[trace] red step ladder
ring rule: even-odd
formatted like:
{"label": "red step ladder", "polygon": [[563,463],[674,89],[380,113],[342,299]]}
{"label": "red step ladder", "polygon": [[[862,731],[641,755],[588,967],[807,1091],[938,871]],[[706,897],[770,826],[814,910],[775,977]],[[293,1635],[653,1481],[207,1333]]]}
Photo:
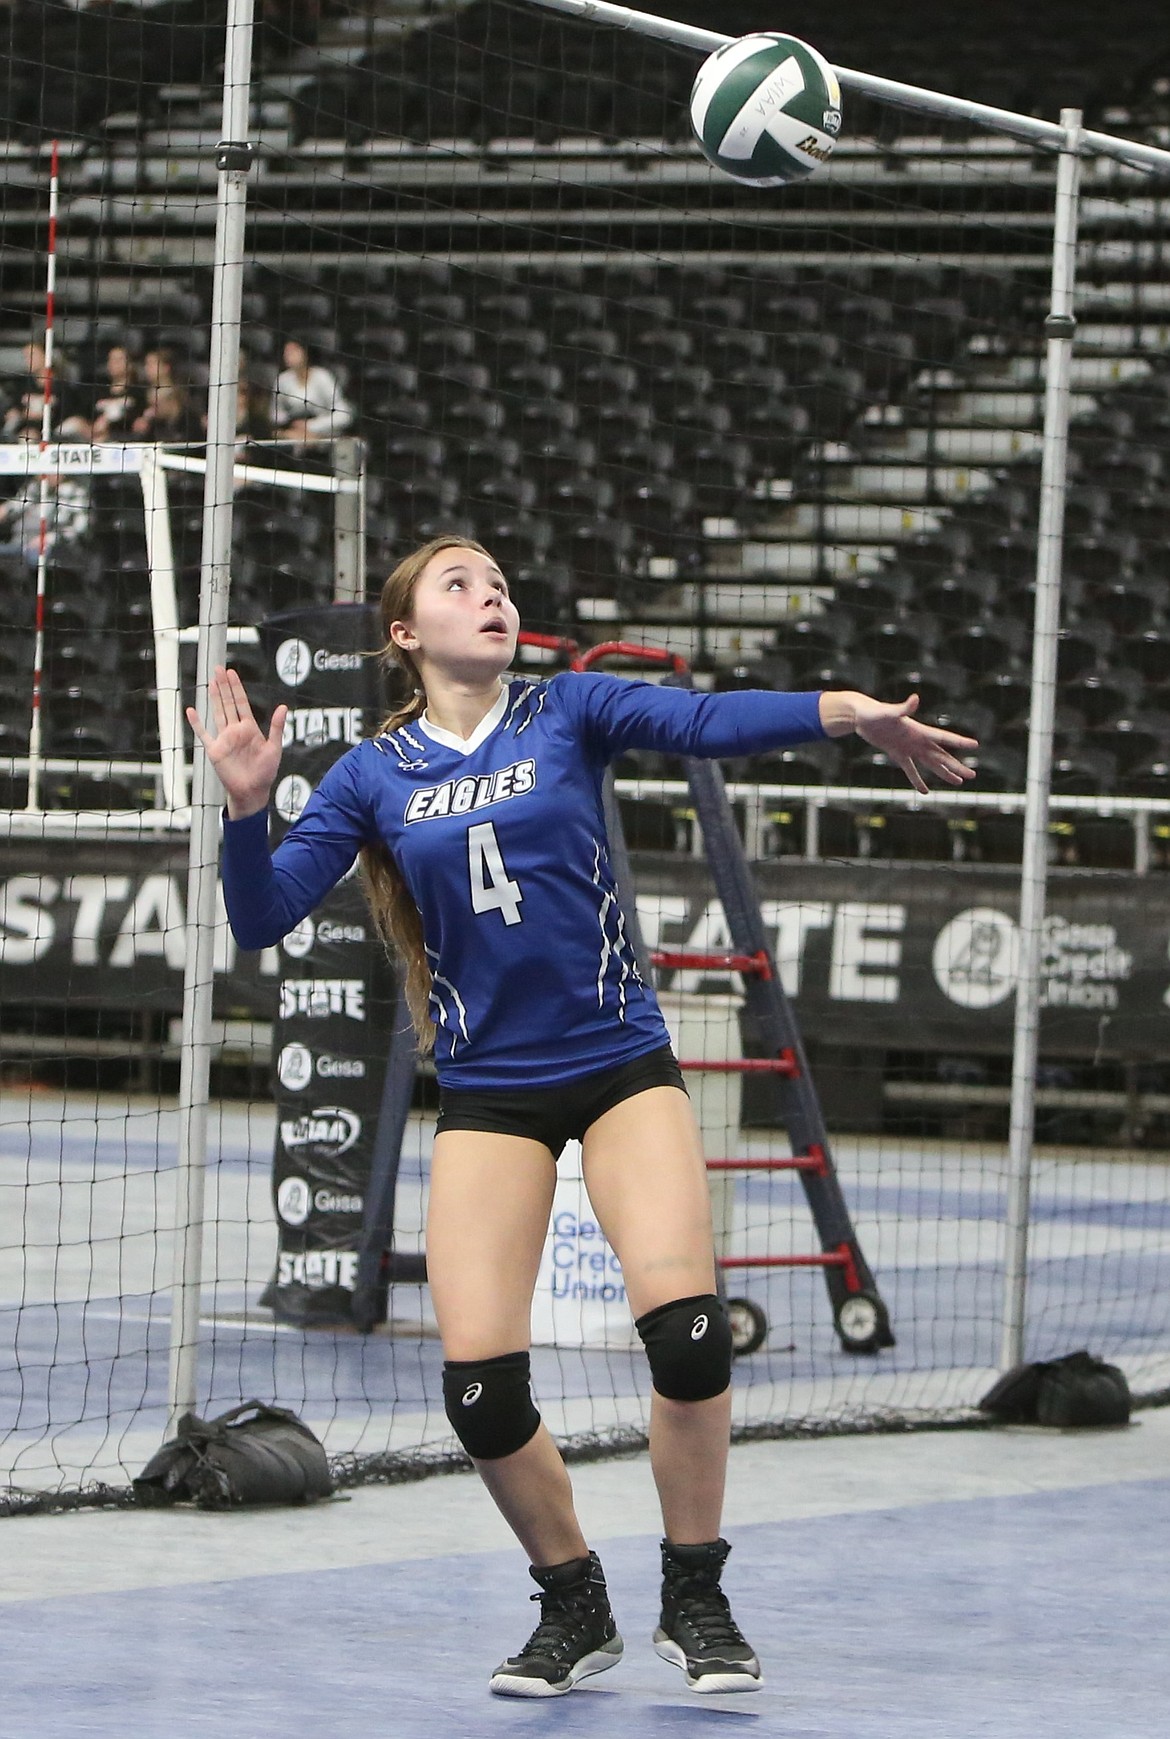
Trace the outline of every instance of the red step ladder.
{"label": "red step ladder", "polygon": [[[706,1166],[710,1173],[793,1172],[800,1179],[820,1241],[820,1251],[803,1254],[753,1256],[733,1253],[718,1256],[720,1271],[819,1267],[825,1276],[836,1331],[845,1351],[868,1355],[895,1344],[887,1309],[859,1246],[833,1161],[819,1101],[807,1064],[797,1022],[778,975],[750,869],[718,765],[710,760],[684,759],[684,767],[711,874],[726,917],[733,948],[713,953],[673,949],[646,952],[637,922],[633,878],[612,779],[606,781],[606,817],[613,864],[629,931],[644,969],[737,972],[744,980],[744,1043],[762,1054],[718,1061],[679,1059],[682,1070],[762,1076],[774,1083],[773,1105],[777,1121],[786,1126],[794,1155],[781,1158],[710,1158]],[[569,653],[574,668],[585,670],[612,656],[671,667],[665,683],[692,687],[690,668],[679,655],[626,642],[607,642],[579,655],[572,642],[530,638]],[[767,1317],[760,1307],[748,1298],[727,1298],[737,1353],[755,1351],[767,1334]]]}

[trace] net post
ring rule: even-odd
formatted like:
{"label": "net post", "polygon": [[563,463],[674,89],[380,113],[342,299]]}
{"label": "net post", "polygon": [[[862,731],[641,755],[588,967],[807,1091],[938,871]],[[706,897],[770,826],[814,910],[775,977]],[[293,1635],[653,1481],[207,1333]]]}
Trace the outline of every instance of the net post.
{"label": "net post", "polygon": [[365,601],[365,460],[364,443],[356,437],[340,437],[333,442],[333,469],[337,480],[354,485],[340,488],[334,498],[334,603]]}
{"label": "net post", "polygon": [[1030,1192],[1036,1095],[1035,1074],[1038,1050],[1042,937],[1046,902],[1048,823],[1052,763],[1063,538],[1066,495],[1072,349],[1075,332],[1074,302],[1082,111],[1066,108],[1060,117],[1066,141],[1058,159],[1050,311],[1046,319],[1046,377],[1039,516],[1017,979],[1011,1085],[1002,1364],[1008,1368],[1024,1358]]}
{"label": "net post", "polygon": [[[215,155],[219,172],[215,241],[196,697],[196,708],[206,718],[209,683],[215,665],[225,662],[230,573],[236,420],[247,176],[254,151],[245,141],[250,114],[253,0],[229,0],[223,94],[223,136]],[[187,887],[187,916],[178,1130],[178,1159],[168,1398],[171,1430],[183,1413],[194,1409],[197,1393],[210,1052],[221,792],[205,753],[195,750]]]}

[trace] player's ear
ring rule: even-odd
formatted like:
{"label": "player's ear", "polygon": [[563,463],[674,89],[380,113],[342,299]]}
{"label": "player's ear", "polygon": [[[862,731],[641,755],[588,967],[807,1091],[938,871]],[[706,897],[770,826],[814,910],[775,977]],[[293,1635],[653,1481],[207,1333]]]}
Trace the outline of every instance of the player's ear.
{"label": "player's ear", "polygon": [[419,644],[417,636],[408,623],[401,621],[394,621],[389,628],[389,636],[394,645],[403,650],[416,650]]}

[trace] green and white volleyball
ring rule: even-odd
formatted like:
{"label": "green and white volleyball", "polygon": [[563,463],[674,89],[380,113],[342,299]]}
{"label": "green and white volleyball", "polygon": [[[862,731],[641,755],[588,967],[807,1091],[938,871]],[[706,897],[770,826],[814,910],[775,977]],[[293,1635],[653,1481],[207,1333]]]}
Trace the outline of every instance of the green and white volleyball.
{"label": "green and white volleyball", "polygon": [[738,179],[760,186],[774,186],[801,181],[829,160],[841,125],[840,87],[832,67],[815,49],[795,37],[761,32],[737,39],[717,50],[701,67],[691,93],[691,120],[700,149],[713,165]]}

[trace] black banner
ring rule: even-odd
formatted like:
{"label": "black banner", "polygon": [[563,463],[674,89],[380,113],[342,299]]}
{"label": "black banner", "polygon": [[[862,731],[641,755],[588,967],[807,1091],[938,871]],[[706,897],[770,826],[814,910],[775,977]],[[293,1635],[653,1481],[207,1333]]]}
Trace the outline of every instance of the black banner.
{"label": "black banner", "polygon": [[[373,929],[358,877],[353,873],[282,941],[273,1031],[273,1092],[277,1115],[273,1183],[279,1240],[276,1273],[262,1300],[282,1319],[299,1323],[349,1322],[359,1263],[360,1238],[396,995],[394,974]],[[272,798],[274,843],[299,816],[322,774],[344,750],[367,735],[386,708],[378,661],[369,655],[379,638],[377,611],[364,605],[320,607],[281,614],[262,624],[261,641],[273,678],[269,700],[289,706],[280,774]]]}
{"label": "black banner", "polygon": [[[806,1037],[817,1042],[880,1049],[1008,1051],[1011,1043],[1019,881],[1012,867],[809,863],[785,859],[755,866],[772,943]],[[0,1005],[63,1006],[181,1010],[186,840],[151,843],[81,840],[62,845],[10,840],[0,847]],[[1041,1042],[1053,1054],[1156,1059],[1170,1043],[1170,878],[1054,869],[1049,879]],[[330,1087],[345,1059],[363,1060],[350,1041],[373,1045],[381,1069],[389,1027],[381,989],[377,1020],[369,1020],[368,960],[377,954],[351,938],[370,923],[354,880],[315,916],[312,962],[282,949],[241,955],[223,925],[218,946],[215,1012],[265,1018],[300,1021],[299,1034],[277,1042],[303,1042],[312,1052],[321,1105],[335,1102]],[[722,919],[702,861],[637,853],[632,862],[647,943],[719,947]],[[311,781],[345,744],[334,741],[314,746],[294,767],[292,743],[281,778]],[[712,976],[675,975],[674,988],[722,988]]]}
{"label": "black banner", "polygon": [[[1011,1048],[1018,956],[1019,873],[1012,868],[903,864],[777,863],[755,866],[763,913],[785,988],[795,1004],[805,1037],[837,1047],[1005,1052]],[[1042,958],[1041,1041],[1052,1054],[1153,1058],[1164,1054],[1170,1031],[1170,878],[1054,870],[1050,876]],[[702,861],[643,856],[634,861],[640,917],[648,944],[715,949],[727,945],[722,916]],[[696,973],[676,973],[667,982],[672,989],[727,989],[727,981]]]}

